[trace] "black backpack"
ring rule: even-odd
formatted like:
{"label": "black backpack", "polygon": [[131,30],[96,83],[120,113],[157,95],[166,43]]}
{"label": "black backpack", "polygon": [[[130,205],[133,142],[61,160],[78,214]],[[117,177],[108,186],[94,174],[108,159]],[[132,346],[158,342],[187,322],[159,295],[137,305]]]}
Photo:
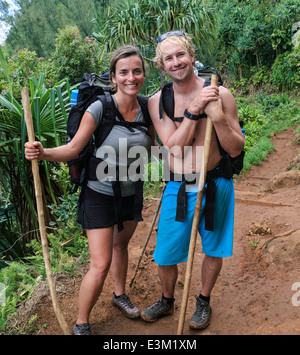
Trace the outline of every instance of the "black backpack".
{"label": "black backpack", "polygon": [[[97,100],[101,100],[103,105],[103,116],[100,124],[87,144],[77,157],[67,162],[69,167],[70,182],[75,185],[74,192],[79,186],[83,186],[87,181],[89,177],[88,175],[89,169],[88,163],[93,155],[95,148],[99,148],[115,124],[126,126],[130,131],[134,127],[138,128],[147,132],[147,128],[152,124],[148,111],[147,104],[148,100],[140,95],[137,98],[142,109],[145,121],[145,123],[135,122],[127,122],[116,107],[111,96],[112,92],[108,74],[107,73],[100,76],[94,74],[84,74],[82,81],[79,87],[77,102],[71,109],[68,116],[67,127],[68,143],[74,137],[79,127],[82,117],[89,106]],[[117,115],[119,121],[114,120]]]}
{"label": "black backpack", "polygon": [[[111,88],[108,76],[104,74],[100,77],[94,73],[92,74],[84,74],[79,88],[77,100],[77,104],[72,107],[69,113],[67,123],[67,143],[71,141],[75,135],[79,127],[82,118],[86,110],[91,104],[97,100],[99,96],[104,94],[105,91],[110,92]],[[87,144],[77,157],[67,162],[69,167],[70,181],[77,187],[82,185],[85,179],[85,168],[87,160],[92,156],[95,146],[95,139],[93,135]]]}
{"label": "black backpack", "polygon": [[213,73],[214,74],[218,76],[218,85],[223,85],[223,82],[220,75],[219,74],[216,69],[207,65],[205,65],[196,61],[196,68],[198,76],[205,79],[210,79]]}

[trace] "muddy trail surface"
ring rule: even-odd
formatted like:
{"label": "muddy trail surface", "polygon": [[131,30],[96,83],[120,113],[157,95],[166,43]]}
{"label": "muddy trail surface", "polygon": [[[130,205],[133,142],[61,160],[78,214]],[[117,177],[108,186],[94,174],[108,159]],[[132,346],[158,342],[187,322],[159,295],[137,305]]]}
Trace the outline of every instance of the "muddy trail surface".
{"label": "muddy trail surface", "polygon": [[[275,149],[261,165],[255,166],[247,173],[239,177],[235,182],[235,232],[233,257],[224,259],[222,269],[211,296],[212,317],[210,325],[206,330],[196,331],[189,328],[189,320],[194,311],[195,297],[201,289],[201,264],[204,256],[201,250],[201,243],[199,237],[196,248],[190,289],[183,335],[243,335],[254,334],[267,335],[300,334],[300,272],[299,268],[300,252],[300,201],[299,138],[294,134],[295,126],[286,131],[274,134],[272,140]],[[146,323],[142,319],[130,320],[111,304],[113,288],[112,277],[108,276],[102,293],[91,315],[92,331],[94,335],[176,335],[178,326],[185,275],[186,263],[179,265],[179,276],[176,288],[175,314],[163,318],[153,323]],[[141,310],[149,306],[162,296],[156,265],[152,258],[155,246],[156,234],[154,229],[145,251],[130,294],[132,301]],[[130,243],[130,261],[128,273],[128,285],[133,276],[135,268],[140,257],[160,198],[145,201],[144,221],[140,223]],[[79,289],[83,275],[71,278],[61,276],[57,278],[57,288],[59,292],[61,307],[65,318],[71,329],[77,317]],[[50,296],[44,296],[32,308],[32,313],[37,315],[35,334],[62,334],[53,312]],[[88,266],[81,270],[84,276]]]}

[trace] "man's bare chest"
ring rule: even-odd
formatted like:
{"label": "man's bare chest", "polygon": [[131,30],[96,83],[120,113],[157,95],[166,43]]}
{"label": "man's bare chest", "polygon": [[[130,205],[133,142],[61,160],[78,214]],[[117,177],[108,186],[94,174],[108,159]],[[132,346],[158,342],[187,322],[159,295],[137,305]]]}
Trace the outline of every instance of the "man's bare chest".
{"label": "man's bare chest", "polygon": [[[197,126],[195,130],[193,141],[192,145],[198,145],[196,146],[203,145],[204,145],[205,134],[207,118],[202,118],[197,122]],[[182,123],[183,122],[174,122],[177,128],[179,128]],[[186,119],[188,118],[183,118]]]}
{"label": "man's bare chest", "polygon": [[187,110],[194,97],[195,97],[195,93],[191,93],[190,95],[184,95],[186,96],[178,95],[174,94],[174,117],[184,117],[184,112],[186,108]]}

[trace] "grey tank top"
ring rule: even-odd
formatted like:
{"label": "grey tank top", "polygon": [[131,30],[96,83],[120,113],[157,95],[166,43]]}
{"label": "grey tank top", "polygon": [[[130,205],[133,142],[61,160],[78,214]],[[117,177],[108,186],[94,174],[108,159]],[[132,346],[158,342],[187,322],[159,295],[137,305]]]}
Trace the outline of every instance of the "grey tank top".
{"label": "grey tank top", "polygon": [[[132,128],[132,132],[128,130],[125,126],[118,125],[114,125],[110,133],[106,138],[101,146],[97,148],[94,153],[95,156],[104,160],[109,166],[111,170],[106,171],[102,174],[97,174],[97,176],[101,176],[101,181],[88,181],[87,186],[92,189],[103,194],[112,196],[114,195],[111,182],[112,176],[116,166],[119,166],[121,176],[120,179],[121,192],[122,196],[129,196],[134,194],[135,190],[134,180],[136,175],[134,173],[135,169],[128,169],[132,172],[127,175],[127,167],[134,167],[134,162],[138,162],[139,155],[134,156],[135,148],[132,147],[145,147],[143,148],[137,148],[138,151],[147,151],[150,147],[150,137],[144,132],[137,128]],[[87,110],[92,116],[99,127],[103,114],[103,107],[102,102],[99,100],[89,106]],[[141,108],[139,107],[138,113],[134,121],[135,122],[145,122]],[[117,103],[114,96],[112,97],[117,108]],[[99,166],[97,171],[101,172],[101,167]],[[130,150],[131,149],[130,157],[128,154]],[[119,121],[118,116],[115,120]]]}

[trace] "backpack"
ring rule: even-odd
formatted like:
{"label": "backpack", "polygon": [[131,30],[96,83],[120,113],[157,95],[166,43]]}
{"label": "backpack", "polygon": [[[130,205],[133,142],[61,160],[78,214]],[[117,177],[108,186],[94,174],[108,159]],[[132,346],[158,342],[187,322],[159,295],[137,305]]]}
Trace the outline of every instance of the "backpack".
{"label": "backpack", "polygon": [[[89,163],[90,159],[93,155],[95,148],[100,147],[105,139],[116,124],[126,126],[131,132],[133,127],[139,128],[147,133],[147,129],[152,123],[148,111],[147,104],[148,100],[140,95],[137,98],[143,112],[145,123],[135,122],[127,122],[116,107],[111,96],[112,93],[108,73],[99,76],[93,73],[91,74],[84,74],[82,81],[79,87],[77,104],[72,107],[68,116],[67,127],[68,143],[74,137],[80,125],[82,117],[89,106],[97,100],[101,100],[103,105],[103,116],[100,124],[97,128],[87,144],[77,157],[67,162],[69,169],[70,179],[71,183],[75,185],[73,192],[77,190],[79,186],[83,186],[88,181]],[[114,120],[117,115],[119,121]]]}
{"label": "backpack", "polygon": [[196,60],[195,66],[196,64],[196,71],[195,71],[198,76],[205,79],[210,79],[213,73],[214,74],[218,76],[218,85],[223,85],[223,82],[220,75],[219,74],[216,70],[216,69],[207,65],[205,65],[197,61]]}
{"label": "backpack", "polygon": [[[93,73],[91,74],[84,74],[82,81],[79,87],[77,102],[71,109],[68,116],[67,125],[67,144],[71,141],[75,135],[80,125],[82,117],[89,106],[98,99],[99,95],[103,95],[105,91],[110,91],[111,88],[109,80],[105,74],[100,77]],[[69,168],[70,182],[75,185],[74,191],[76,191],[78,186],[83,186],[85,175],[85,168],[87,160],[92,156],[95,146],[95,139],[93,135],[87,144],[77,157],[67,162]]]}
{"label": "backpack", "polygon": [[[162,111],[162,107],[169,117],[174,121],[181,122],[183,119],[183,117],[174,117],[174,98],[173,83],[169,82],[162,87],[161,91],[161,95],[159,105],[159,110],[160,118],[163,118]],[[220,76],[214,68],[204,65],[198,62],[196,62],[197,75],[205,80],[203,87],[210,85],[211,75],[214,74],[218,76],[218,86],[223,85],[223,82]],[[229,160],[231,166],[232,174],[239,175],[243,168],[243,164],[245,152],[242,149],[241,154],[234,158],[231,158],[228,154],[221,146],[217,136],[217,141],[219,149],[221,155],[228,155],[230,159]],[[202,118],[207,117],[205,113],[199,116]],[[242,121],[239,121],[241,128],[242,126]]]}

